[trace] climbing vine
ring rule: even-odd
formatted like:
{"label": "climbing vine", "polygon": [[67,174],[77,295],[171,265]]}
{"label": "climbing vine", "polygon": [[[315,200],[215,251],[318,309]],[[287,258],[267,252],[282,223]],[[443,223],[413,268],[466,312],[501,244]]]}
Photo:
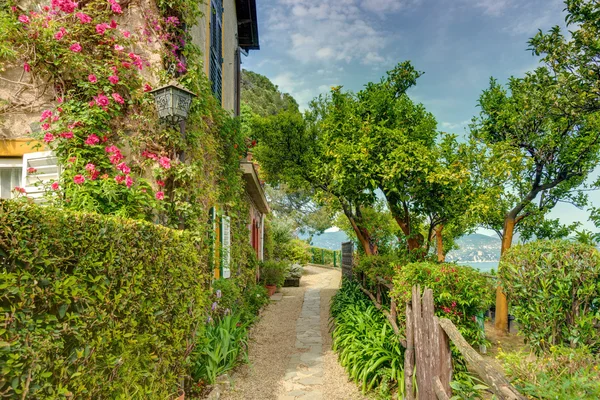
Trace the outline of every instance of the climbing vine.
{"label": "climbing vine", "polygon": [[[188,28],[201,16],[200,1],[159,1],[141,5],[142,1],[92,0],[87,1],[53,0],[49,4],[34,10],[23,10],[11,2],[0,9],[0,30],[3,42],[0,46],[0,60],[14,68],[20,68],[38,96],[51,94],[54,106],[41,110],[39,132],[32,134],[54,151],[63,169],[59,181],[48,183],[49,199],[55,206],[149,220],[174,228],[185,228],[206,244],[209,230],[209,209],[218,204],[220,211],[232,216],[232,260],[240,264],[251,263],[247,227],[247,207],[238,163],[248,146],[238,120],[222,109],[212,94],[204,69],[202,52],[192,43]],[[196,94],[187,119],[185,137],[175,128],[159,122],[150,91],[156,86],[174,80]],[[143,12],[143,23],[132,26],[126,17],[128,8],[135,5]],[[13,109],[19,105],[11,104],[0,109],[0,114]],[[184,161],[180,161],[180,153],[186,154]],[[209,246],[202,246],[206,255]]]}

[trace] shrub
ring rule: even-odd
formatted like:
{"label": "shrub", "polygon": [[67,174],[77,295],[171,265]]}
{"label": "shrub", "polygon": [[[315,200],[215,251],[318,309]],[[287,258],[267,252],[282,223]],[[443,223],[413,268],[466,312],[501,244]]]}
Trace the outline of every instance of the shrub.
{"label": "shrub", "polygon": [[412,285],[419,285],[433,290],[436,315],[450,319],[469,343],[474,344],[484,344],[485,340],[476,321],[476,315],[487,310],[492,303],[494,290],[492,283],[478,271],[469,267],[446,263],[419,262],[407,264],[398,270],[393,281],[394,287],[392,294],[399,304],[403,304],[411,298]]}
{"label": "shrub", "polygon": [[595,325],[600,317],[600,253],[592,246],[565,241],[554,241],[544,240],[513,247],[502,258],[498,273],[501,283],[510,301],[512,313],[520,323],[520,331],[535,349],[546,350],[553,345],[565,344],[573,347],[581,345],[588,346],[597,351],[600,345],[600,335]]}
{"label": "shrub", "polygon": [[266,285],[275,285],[279,287],[283,285],[288,268],[289,268],[286,262],[278,261],[264,261],[261,266],[260,271],[260,280]]}
{"label": "shrub", "polygon": [[381,277],[391,282],[393,278],[397,266],[405,264],[399,256],[389,254],[391,255],[375,255],[371,256],[365,255],[361,255],[358,264],[354,269],[354,272],[360,273],[364,273],[371,282],[376,282],[376,277]]}
{"label": "shrub", "polygon": [[575,399],[600,399],[600,372],[598,368],[600,360],[585,349],[574,349],[561,346],[552,346],[549,351],[538,356],[521,351],[510,353],[500,352],[497,357],[502,362],[507,374],[513,378],[513,383],[522,394],[538,399],[568,400]]}
{"label": "shrub", "polygon": [[289,270],[286,275],[286,279],[289,278],[296,279],[301,278],[304,272],[304,268],[299,264],[294,264],[290,266]]}
{"label": "shrub", "polygon": [[307,243],[302,240],[298,239],[293,239],[285,245],[283,250],[282,257],[284,260],[288,260],[290,263],[307,264],[311,259],[310,247]]}
{"label": "shrub", "polygon": [[0,279],[2,314],[7,316],[0,330],[0,363],[2,370],[0,391],[9,397],[46,399],[63,397],[107,399],[130,398],[165,398],[177,392],[180,378],[186,375],[188,353],[202,332],[207,300],[205,281],[207,275],[196,247],[187,233],[140,221],[68,211],[13,202],[0,202],[0,261],[2,268]]}
{"label": "shrub", "polygon": [[242,322],[240,312],[233,314],[230,313],[216,320],[210,321],[206,328],[205,335],[201,340],[192,355],[192,377],[197,381],[203,381],[210,384],[214,384],[218,376],[232,369],[238,364],[238,360],[240,356],[247,362],[248,327],[248,323]]}
{"label": "shrub", "polygon": [[344,367],[352,379],[361,386],[363,392],[377,388],[385,393],[397,385],[401,395],[404,377],[403,368],[403,351],[399,338],[395,335],[389,322],[361,291],[356,283],[345,280],[341,288],[332,299],[330,311],[333,329],[333,350],[337,352],[340,364]]}
{"label": "shrub", "polygon": [[249,284],[245,289],[243,293],[242,299],[243,303],[242,308],[243,313],[241,318],[246,321],[253,321],[261,308],[269,303],[270,301],[267,291],[264,286],[256,284]]}

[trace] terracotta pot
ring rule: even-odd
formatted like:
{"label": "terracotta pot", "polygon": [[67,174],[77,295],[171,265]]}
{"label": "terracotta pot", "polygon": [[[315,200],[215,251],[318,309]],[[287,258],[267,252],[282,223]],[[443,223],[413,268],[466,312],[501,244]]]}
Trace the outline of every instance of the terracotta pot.
{"label": "terracotta pot", "polygon": [[277,286],[275,285],[265,285],[266,289],[267,287],[269,297],[270,297],[276,292],[277,288]]}

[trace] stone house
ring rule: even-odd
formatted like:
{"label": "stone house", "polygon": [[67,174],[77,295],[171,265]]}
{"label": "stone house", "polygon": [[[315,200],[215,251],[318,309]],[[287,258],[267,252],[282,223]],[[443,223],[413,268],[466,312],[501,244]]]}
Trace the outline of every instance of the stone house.
{"label": "stone house", "polygon": [[[41,188],[34,186],[35,182],[57,180],[61,171],[56,158],[42,142],[33,141],[29,136],[39,128],[39,118],[41,111],[55,105],[55,95],[41,93],[32,83],[32,78],[19,66],[9,66],[5,68],[0,66],[0,198],[12,198],[15,187],[24,188],[28,196],[35,197],[42,196]],[[189,28],[193,43],[203,49],[205,72],[211,82],[213,95],[221,101],[222,107],[236,116],[240,115],[241,56],[259,48],[256,0],[209,0],[201,6],[206,8],[196,25]],[[258,258],[262,260],[263,246],[264,218],[269,209],[257,172],[252,163],[244,160],[239,164],[246,184],[246,195],[250,208],[248,219],[249,240],[256,252]],[[229,273],[228,257],[229,233],[228,218],[219,216],[218,207],[214,207],[213,214],[217,241],[215,245],[222,250],[216,252],[215,277],[227,277]],[[134,30],[144,24],[142,9],[154,7],[153,0],[130,1],[119,23]],[[49,3],[24,0],[17,3],[22,10],[31,10]],[[150,48],[146,55],[150,63],[160,63]],[[27,172],[32,166],[38,171],[33,177]]]}

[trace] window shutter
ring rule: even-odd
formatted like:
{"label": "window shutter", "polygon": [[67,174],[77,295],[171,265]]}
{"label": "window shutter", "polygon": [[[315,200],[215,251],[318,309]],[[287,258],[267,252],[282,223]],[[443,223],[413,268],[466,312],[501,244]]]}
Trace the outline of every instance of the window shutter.
{"label": "window shutter", "polygon": [[222,0],[211,0],[210,40],[210,58],[209,75],[212,90],[216,98],[221,102],[222,96],[222,65],[223,61],[222,52],[222,27],[223,9]]}
{"label": "window shutter", "polygon": [[[54,181],[58,181],[60,174],[60,168],[57,157],[50,151],[42,152],[27,153],[23,155],[22,186],[26,191],[26,196],[33,198],[36,203],[43,202],[43,197],[48,185]],[[29,172],[31,168],[35,169],[35,172]]]}
{"label": "window shutter", "polygon": [[231,247],[231,231],[230,233],[231,218],[228,216],[222,216],[221,221],[221,242],[222,246],[221,253],[221,276],[224,278],[230,278],[230,265],[231,257],[230,259]]}

